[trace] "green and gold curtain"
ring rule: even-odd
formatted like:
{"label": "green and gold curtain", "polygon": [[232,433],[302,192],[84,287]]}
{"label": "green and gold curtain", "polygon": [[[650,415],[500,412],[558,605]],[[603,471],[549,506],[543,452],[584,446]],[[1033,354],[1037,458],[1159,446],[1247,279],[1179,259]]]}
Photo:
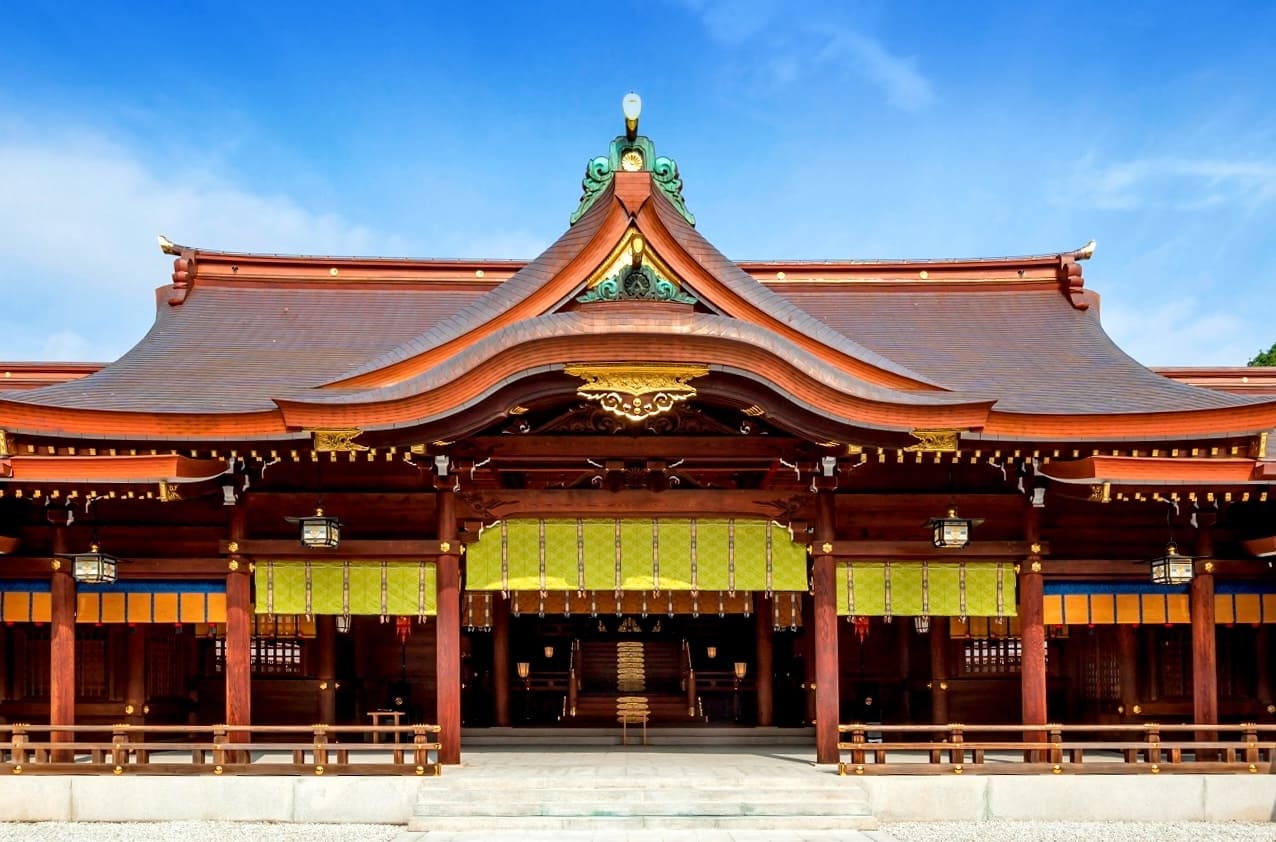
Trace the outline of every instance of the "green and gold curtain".
{"label": "green and gold curtain", "polygon": [[436,570],[434,562],[387,561],[375,562],[353,561],[267,561],[258,563],[255,570],[256,601],[255,608],[257,614],[314,616],[318,615],[434,616],[437,612]]}
{"label": "green and gold curtain", "polygon": [[467,589],[475,591],[533,591],[537,592],[722,591],[732,595],[739,591],[805,591],[807,587],[806,547],[794,541],[787,528],[765,520],[697,518],[635,518],[631,519],[510,519],[485,530],[478,541],[467,548]]}
{"label": "green and gold curtain", "polygon": [[837,565],[837,604],[839,616],[915,616],[1000,617],[1016,615],[1015,578],[1012,564],[994,562],[848,562]]}

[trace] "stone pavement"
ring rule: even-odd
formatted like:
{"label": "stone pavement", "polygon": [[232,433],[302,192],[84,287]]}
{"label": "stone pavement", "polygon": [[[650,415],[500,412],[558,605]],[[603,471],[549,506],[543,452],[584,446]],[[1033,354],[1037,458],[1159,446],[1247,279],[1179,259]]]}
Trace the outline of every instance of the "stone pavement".
{"label": "stone pavement", "polygon": [[479,840],[634,840],[638,842],[692,838],[714,842],[733,840],[848,840],[884,842],[892,837],[878,830],[863,787],[857,780],[838,776],[834,767],[814,766],[809,746],[774,747],[632,746],[582,752],[579,746],[529,749],[487,747],[465,753],[462,764],[423,786],[407,831],[398,838],[403,842],[475,842]]}

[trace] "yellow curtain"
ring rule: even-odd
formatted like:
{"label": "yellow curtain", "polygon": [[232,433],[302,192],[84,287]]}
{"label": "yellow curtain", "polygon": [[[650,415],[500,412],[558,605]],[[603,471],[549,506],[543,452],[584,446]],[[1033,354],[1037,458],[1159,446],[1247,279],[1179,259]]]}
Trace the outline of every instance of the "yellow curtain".
{"label": "yellow curtain", "polygon": [[466,548],[466,589],[473,591],[521,591],[552,592],[619,591],[623,592],[708,591],[741,592],[805,591],[807,587],[806,546],[795,542],[786,527],[764,520],[717,518],[667,518],[595,519],[515,519],[504,521],[484,531],[479,540]]}
{"label": "yellow curtain", "polygon": [[331,615],[432,616],[437,613],[436,568],[433,562],[388,561],[376,562],[350,561],[267,561],[257,563],[255,574],[256,596],[255,609],[258,614],[313,616],[319,614]]}
{"label": "yellow curtain", "polygon": [[837,568],[837,603],[839,616],[920,616],[995,617],[1016,615],[1014,565],[997,562],[946,562],[841,562]]}

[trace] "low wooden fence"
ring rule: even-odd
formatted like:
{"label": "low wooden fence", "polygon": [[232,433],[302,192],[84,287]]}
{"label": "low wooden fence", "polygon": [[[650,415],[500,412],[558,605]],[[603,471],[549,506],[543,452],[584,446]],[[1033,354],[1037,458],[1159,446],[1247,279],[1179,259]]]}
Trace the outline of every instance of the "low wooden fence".
{"label": "low wooden fence", "polygon": [[0,724],[0,774],[160,774],[171,775],[212,774],[295,775],[299,774],[414,775],[440,775],[438,725],[374,726],[271,726],[113,725],[64,726]]}
{"label": "low wooden fence", "polygon": [[839,725],[839,774],[1023,774],[1236,773],[1272,773],[1276,752],[1276,725],[1240,724],[1235,725],[1145,724],[1103,725],[884,725],[870,724]]}

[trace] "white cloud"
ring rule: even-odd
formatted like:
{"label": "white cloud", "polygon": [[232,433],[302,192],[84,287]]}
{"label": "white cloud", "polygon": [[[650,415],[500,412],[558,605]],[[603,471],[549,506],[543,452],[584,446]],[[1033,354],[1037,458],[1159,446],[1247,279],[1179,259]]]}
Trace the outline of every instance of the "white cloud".
{"label": "white cloud", "polygon": [[683,4],[699,16],[710,37],[727,48],[748,53],[749,62],[765,87],[779,90],[795,86],[814,77],[830,78],[830,71],[842,71],[878,85],[890,106],[910,112],[927,107],[933,100],[933,87],[917,67],[916,57],[894,55],[882,42],[844,20],[845,7],[816,0],[798,8],[773,0],[683,0]]}
{"label": "white cloud", "polygon": [[144,334],[153,319],[153,288],[167,283],[172,259],[159,253],[154,236],[163,232],[179,243],[232,250],[336,254],[403,254],[403,245],[398,239],[349,222],[336,213],[312,211],[287,196],[260,195],[241,188],[227,178],[198,169],[164,170],[146,155],[93,132],[0,124],[0,273],[0,291],[7,305],[0,317],[0,359],[114,359]]}
{"label": "white cloud", "polygon": [[900,57],[892,54],[879,42],[848,28],[833,28],[829,42],[820,56],[831,62],[845,61],[867,78],[881,86],[890,105],[905,111],[920,110],[931,103],[933,95],[929,81],[917,70],[915,57]]}
{"label": "white cloud", "polygon": [[1175,157],[1153,157],[1099,164],[1091,155],[1077,164],[1066,192],[1071,201],[1078,201],[1101,209],[1134,210],[1149,208],[1164,208],[1189,211],[1204,210],[1234,203],[1254,206],[1276,199],[1276,160],[1239,160]]}
{"label": "white cloud", "polygon": [[1195,298],[1182,298],[1150,305],[1145,301],[1135,307],[1105,299],[1102,306],[1102,321],[1105,329],[1120,347],[1143,364],[1151,366],[1238,366],[1253,357],[1256,349],[1270,344],[1270,339],[1259,337],[1242,317],[1225,312],[1205,310]]}

